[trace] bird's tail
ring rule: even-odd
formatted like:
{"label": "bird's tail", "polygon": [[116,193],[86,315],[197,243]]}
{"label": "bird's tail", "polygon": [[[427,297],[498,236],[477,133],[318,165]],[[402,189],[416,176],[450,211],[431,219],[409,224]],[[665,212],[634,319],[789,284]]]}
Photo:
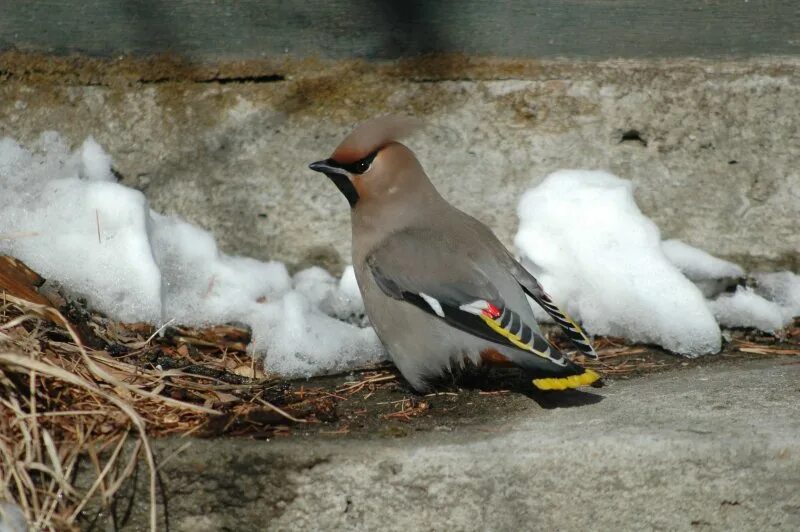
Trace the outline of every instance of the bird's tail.
{"label": "bird's tail", "polygon": [[590,369],[579,367],[583,372],[568,376],[535,378],[531,381],[535,387],[541,390],[560,390],[572,389],[593,384],[600,379],[600,375]]}
{"label": "bird's tail", "polygon": [[531,375],[533,385],[540,390],[566,390],[591,385],[600,380],[601,376],[593,370],[582,367],[564,356],[558,349],[546,342],[543,337],[540,337],[547,347],[550,357],[546,358],[538,356],[533,356],[528,352],[520,350],[507,351],[509,361],[523,369]]}
{"label": "bird's tail", "polygon": [[592,346],[588,337],[581,327],[564,311],[559,308],[546,293],[542,292],[538,294],[526,291],[546,312],[565,333],[571,341],[578,349],[581,354],[593,359],[597,359],[598,355]]}

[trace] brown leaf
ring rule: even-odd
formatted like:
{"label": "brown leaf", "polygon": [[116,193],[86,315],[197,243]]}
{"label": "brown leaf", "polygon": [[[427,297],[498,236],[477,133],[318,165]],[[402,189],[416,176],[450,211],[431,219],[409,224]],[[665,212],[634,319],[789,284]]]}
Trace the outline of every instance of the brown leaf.
{"label": "brown leaf", "polygon": [[0,292],[6,292],[14,296],[40,305],[51,306],[50,301],[41,295],[35,288],[45,282],[38,274],[29,268],[22,262],[10,256],[0,256]]}

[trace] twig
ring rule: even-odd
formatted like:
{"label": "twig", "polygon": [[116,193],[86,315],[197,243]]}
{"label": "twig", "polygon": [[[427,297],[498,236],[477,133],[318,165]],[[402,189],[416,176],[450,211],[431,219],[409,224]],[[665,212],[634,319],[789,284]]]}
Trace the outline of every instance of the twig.
{"label": "twig", "polygon": [[307,423],[307,420],[294,417],[278,407],[264,400],[259,397],[255,399],[263,405],[273,410],[277,413],[290,420],[297,423]]}
{"label": "twig", "polygon": [[95,209],[96,220],[96,224],[98,243],[102,245],[101,234],[100,225],[99,214],[99,210]]}
{"label": "twig", "polygon": [[175,321],[175,318],[172,318],[160,327],[145,341],[143,345],[148,345],[151,341],[171,324]]}
{"label": "twig", "polygon": [[34,237],[41,235],[37,232],[19,232],[15,233],[10,233],[0,234],[0,240],[11,240],[19,238]]}

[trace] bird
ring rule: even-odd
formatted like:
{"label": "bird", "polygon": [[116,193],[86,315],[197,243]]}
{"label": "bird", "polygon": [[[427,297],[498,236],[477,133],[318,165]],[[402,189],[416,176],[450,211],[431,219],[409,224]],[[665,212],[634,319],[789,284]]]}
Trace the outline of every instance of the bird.
{"label": "bird", "polygon": [[416,118],[390,115],[365,120],[344,138],[329,158],[311,163],[309,168],[328,177],[349,202],[352,234],[352,262],[367,316],[396,367],[415,390],[421,393],[429,392],[442,377],[469,361],[476,366],[516,366],[530,376],[532,384],[540,390],[565,390],[599,383],[601,375],[572,361],[545,338],[534,317],[527,295],[557,323],[581,354],[594,359],[598,357],[585,331],[551,299],[537,279],[524,268],[486,225],[450,204],[439,194],[413,152],[400,141],[422,125]]}

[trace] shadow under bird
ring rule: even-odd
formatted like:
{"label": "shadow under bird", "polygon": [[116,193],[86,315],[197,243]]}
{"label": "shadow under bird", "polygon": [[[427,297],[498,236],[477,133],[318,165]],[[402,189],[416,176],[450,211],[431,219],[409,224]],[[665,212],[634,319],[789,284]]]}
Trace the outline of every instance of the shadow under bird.
{"label": "shadow under bird", "polygon": [[432,382],[468,359],[476,365],[515,365],[530,375],[535,386],[543,390],[562,390],[592,384],[600,378],[598,373],[575,364],[545,339],[534,318],[526,293],[551,316],[584,356],[598,357],[585,333],[567,314],[559,309],[535,278],[507,250],[488,227],[448,203],[433,186],[413,152],[397,141],[415,129],[419,122],[405,117],[382,117],[363,122],[341,142],[330,158],[310,164],[311,169],[325,174],[348,200],[351,208],[352,240],[352,261],[368,317],[392,359],[409,383],[420,392],[429,390]]}

